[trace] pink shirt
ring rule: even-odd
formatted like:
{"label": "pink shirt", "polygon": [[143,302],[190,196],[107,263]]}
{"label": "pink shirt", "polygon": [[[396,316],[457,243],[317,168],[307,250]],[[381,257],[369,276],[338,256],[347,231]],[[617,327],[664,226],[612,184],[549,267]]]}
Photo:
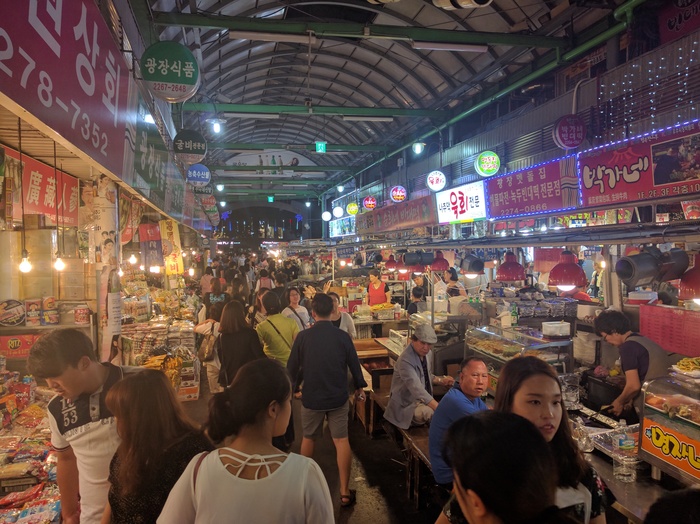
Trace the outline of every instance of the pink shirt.
{"label": "pink shirt", "polygon": [[200,285],[202,289],[202,294],[206,293],[211,292],[211,282],[214,277],[211,275],[205,274],[200,280]]}

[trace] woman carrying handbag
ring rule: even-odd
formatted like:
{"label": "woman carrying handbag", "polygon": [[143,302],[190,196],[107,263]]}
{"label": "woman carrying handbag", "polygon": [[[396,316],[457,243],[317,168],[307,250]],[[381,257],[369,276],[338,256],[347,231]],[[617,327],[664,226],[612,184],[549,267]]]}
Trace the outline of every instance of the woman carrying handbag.
{"label": "woman carrying handbag", "polygon": [[265,357],[257,332],[248,326],[245,320],[244,309],[238,301],[232,301],[225,306],[221,317],[219,328],[221,335],[219,347],[219,356],[221,363],[221,368],[219,376],[219,385],[225,388],[230,385],[240,368],[248,362]]}

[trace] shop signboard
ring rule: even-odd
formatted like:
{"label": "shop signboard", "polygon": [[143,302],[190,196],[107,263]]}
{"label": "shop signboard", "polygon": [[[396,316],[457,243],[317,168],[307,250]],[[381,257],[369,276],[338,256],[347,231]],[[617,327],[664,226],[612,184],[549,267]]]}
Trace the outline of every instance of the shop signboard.
{"label": "shop signboard", "polygon": [[346,246],[344,247],[337,247],[336,250],[336,257],[345,259],[346,258],[350,258],[354,256],[355,251],[355,247],[353,246]]}
{"label": "shop signboard", "polygon": [[447,183],[447,179],[445,175],[442,171],[436,170],[429,173],[426,177],[426,184],[429,189],[434,192],[441,191],[445,187]]}
{"label": "shop signboard", "polygon": [[382,233],[425,226],[432,226],[436,224],[436,218],[435,209],[432,203],[432,196],[425,196],[417,199],[376,209],[357,216],[357,232],[361,234]]}
{"label": "shop signboard", "polygon": [[350,215],[357,215],[359,211],[359,206],[354,202],[350,202],[346,207],[346,212]]}
{"label": "shop signboard", "polygon": [[555,143],[559,148],[567,150],[579,147],[584,141],[586,137],[586,125],[584,120],[577,115],[566,115],[558,119],[554,125],[552,131],[552,137]]}
{"label": "shop signboard", "polygon": [[196,187],[199,186],[205,186],[211,183],[211,173],[209,169],[205,165],[201,164],[194,164],[189,167],[187,171],[187,182]]}
{"label": "shop signboard", "polygon": [[482,220],[486,218],[486,204],[484,192],[484,181],[479,181],[440,192],[436,194],[436,205],[439,224],[458,223],[472,222],[476,220]]}
{"label": "shop signboard", "polygon": [[[641,449],[665,463],[669,464],[680,470],[691,477],[700,480],[700,446],[698,442],[682,432],[658,421],[653,418],[644,417],[640,437],[641,441],[640,445]],[[678,426],[678,422],[674,426]]]}
{"label": "shop signboard", "polygon": [[153,266],[163,266],[164,262],[160,228],[158,224],[141,224],[139,227],[139,236],[141,251],[143,258],[143,263],[146,268]]}
{"label": "shop signboard", "polygon": [[173,140],[173,150],[177,159],[187,166],[201,162],[205,157],[207,150],[207,144],[206,140],[199,132],[188,129],[184,129],[179,131]]}
{"label": "shop signboard", "polygon": [[136,123],[135,149],[133,163],[133,181],[129,184],[135,188],[156,206],[162,209],[165,207],[165,197],[167,188],[168,174],[166,167],[169,162],[169,155],[164,143],[156,128],[139,119]]}
{"label": "shop signboard", "polygon": [[171,103],[184,102],[194,95],[199,87],[200,77],[198,65],[192,52],[185,46],[176,42],[168,41],[160,41],[150,46],[141,56],[140,67],[142,76],[151,93],[157,98]]}
{"label": "shop signboard", "polygon": [[579,204],[579,183],[576,174],[576,158],[574,154],[560,159],[548,162],[491,179],[486,182],[486,191],[489,218],[499,219],[542,214],[577,208]]}
{"label": "shop signboard", "polygon": [[178,223],[170,219],[159,221],[165,266],[165,272],[168,276],[184,274],[184,266],[179,232]]}
{"label": "shop signboard", "polygon": [[686,200],[685,196],[700,193],[700,166],[695,161],[694,150],[700,146],[700,122],[695,120],[605,146],[601,146],[581,153],[578,160],[583,202],[583,207],[620,207],[622,203],[671,198]]}
{"label": "shop signboard", "polygon": [[390,193],[390,198],[393,202],[397,203],[402,202],[406,200],[408,195],[407,190],[402,186],[398,185],[391,188]]}
{"label": "shop signboard", "polygon": [[490,177],[496,175],[500,168],[500,157],[494,151],[485,151],[476,156],[474,164],[474,168],[479,175],[483,177]]}
{"label": "shop signboard", "polygon": [[355,216],[349,216],[329,221],[329,237],[335,237],[346,236],[355,234]]}
{"label": "shop signboard", "polygon": [[13,101],[63,138],[113,173],[121,173],[124,168],[127,104],[130,82],[130,74],[121,52],[95,2],[91,0],[78,0],[59,2],[40,2],[35,0],[19,2],[6,1],[0,2],[0,82],[3,98]]}
{"label": "shop signboard", "polygon": [[363,200],[363,206],[365,210],[370,210],[370,211],[376,208],[377,203],[376,198],[375,198],[371,196],[366,196]]}
{"label": "shop signboard", "polygon": [[[38,214],[45,215],[55,223],[68,226],[78,226],[79,194],[78,179],[27,156],[22,154],[22,165],[20,169],[19,153],[12,149],[0,147],[4,152],[4,176],[12,182],[14,192],[13,197],[16,201],[12,207],[16,219],[21,220],[22,208],[25,214]],[[22,207],[22,197],[25,205]]]}
{"label": "shop signboard", "polygon": [[700,8],[698,0],[675,0],[671,1],[667,1],[665,6],[660,9],[658,13],[659,31],[661,44],[664,44],[690,33],[700,28]]}
{"label": "shop signboard", "polygon": [[191,186],[194,194],[205,195],[213,195],[213,189],[210,183],[206,185],[202,186]]}

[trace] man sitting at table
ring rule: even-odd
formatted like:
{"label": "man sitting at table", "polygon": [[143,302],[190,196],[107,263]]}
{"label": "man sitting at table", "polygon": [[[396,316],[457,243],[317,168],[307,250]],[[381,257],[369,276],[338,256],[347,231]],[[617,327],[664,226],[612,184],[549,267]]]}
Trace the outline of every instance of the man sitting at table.
{"label": "man sitting at table", "polygon": [[402,429],[408,429],[411,425],[420,426],[430,422],[438,403],[433,397],[432,384],[450,386],[454,383],[453,377],[435,377],[432,372],[432,345],[437,342],[437,336],[433,328],[429,324],[419,323],[411,337],[411,342],[398,358],[394,367],[389,401],[384,416],[387,421]]}
{"label": "man sitting at table", "polygon": [[457,420],[465,416],[488,409],[481,397],[485,394],[488,383],[488,370],[483,360],[477,357],[469,357],[460,363],[459,381],[455,382],[453,386],[440,402],[431,421],[429,433],[429,449],[431,468],[435,479],[437,483],[452,490],[453,474],[452,468],[445,461],[442,454],[443,439],[449,427]]}

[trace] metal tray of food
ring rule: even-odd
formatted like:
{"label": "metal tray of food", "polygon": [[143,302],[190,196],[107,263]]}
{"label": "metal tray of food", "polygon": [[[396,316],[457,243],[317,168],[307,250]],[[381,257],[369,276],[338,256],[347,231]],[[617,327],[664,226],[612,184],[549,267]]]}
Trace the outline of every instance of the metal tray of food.
{"label": "metal tray of food", "polygon": [[[621,432],[621,428],[617,428],[593,434],[592,436],[594,447],[603,453],[612,458],[613,454],[613,444],[612,440],[613,436]],[[633,435],[635,439],[635,449],[638,449],[639,424],[636,424],[626,427],[626,433]]]}

